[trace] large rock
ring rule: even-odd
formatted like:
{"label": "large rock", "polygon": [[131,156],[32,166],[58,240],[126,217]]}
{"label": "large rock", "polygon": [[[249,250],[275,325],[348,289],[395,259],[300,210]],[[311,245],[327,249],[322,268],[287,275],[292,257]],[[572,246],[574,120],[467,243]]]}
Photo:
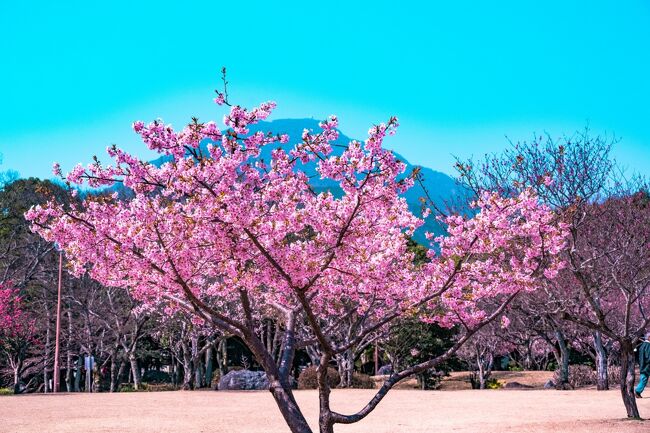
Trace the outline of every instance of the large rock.
{"label": "large rock", "polygon": [[378,370],[377,376],[378,375],[390,375],[393,371],[393,369],[391,365],[382,365]]}
{"label": "large rock", "polygon": [[239,370],[235,371],[233,370],[225,375],[219,380],[218,387],[219,390],[269,390],[269,383],[265,373],[262,371]]}

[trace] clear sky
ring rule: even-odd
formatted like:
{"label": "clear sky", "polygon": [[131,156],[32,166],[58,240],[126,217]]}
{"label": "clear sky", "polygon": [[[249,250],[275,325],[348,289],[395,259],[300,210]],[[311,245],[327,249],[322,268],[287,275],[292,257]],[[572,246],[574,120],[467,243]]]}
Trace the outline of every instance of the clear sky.
{"label": "clear sky", "polygon": [[349,136],[363,138],[369,126],[394,114],[401,118],[401,130],[387,144],[413,162],[452,174],[453,155],[464,157],[500,150],[507,146],[506,136],[517,141],[546,131],[555,137],[589,125],[595,133],[613,133],[621,139],[614,154],[630,170],[650,175],[650,1],[416,1],[324,2],[236,1],[177,2],[1,1],[0,6],[0,153],[4,154],[0,170],[14,169],[24,176],[49,176],[52,161],[59,161],[66,170],[77,162],[89,162],[93,154],[103,155],[106,146],[113,143],[147,157],[129,126],[135,119],[150,120],[160,117],[180,128],[194,114],[204,120],[221,119],[222,113],[211,101],[221,65],[228,67],[232,101],[246,105],[274,99],[279,107],[273,118],[339,116],[341,129]]}

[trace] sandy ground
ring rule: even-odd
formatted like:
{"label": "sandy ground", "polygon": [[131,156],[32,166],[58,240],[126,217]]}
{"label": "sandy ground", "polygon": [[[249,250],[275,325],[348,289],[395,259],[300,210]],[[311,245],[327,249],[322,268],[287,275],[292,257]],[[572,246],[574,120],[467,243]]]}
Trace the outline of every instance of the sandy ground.
{"label": "sandy ground", "polygon": [[[176,391],[151,393],[28,395],[0,397],[0,431],[10,433],[34,432],[63,433],[135,432],[142,433],[175,432],[246,433],[250,432],[279,433],[288,431],[269,393],[262,391],[254,392]],[[546,390],[427,391],[393,390],[372,414],[358,424],[337,426],[336,432],[409,433],[456,432],[465,433],[488,432],[505,432],[638,433],[650,431],[650,421],[630,421],[622,419],[624,409],[617,391],[598,392],[593,390],[564,391]],[[347,412],[360,408],[371,395],[372,390],[335,390],[332,395],[334,409]],[[315,391],[296,391],[297,398],[312,426],[317,419],[317,396]],[[650,417],[650,398],[638,401],[641,414]]]}

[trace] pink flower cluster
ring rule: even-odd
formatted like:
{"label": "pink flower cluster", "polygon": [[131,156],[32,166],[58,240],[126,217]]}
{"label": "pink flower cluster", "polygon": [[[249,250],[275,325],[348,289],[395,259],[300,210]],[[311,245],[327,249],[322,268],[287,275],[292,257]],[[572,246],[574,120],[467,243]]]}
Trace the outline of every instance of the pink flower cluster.
{"label": "pink flower cluster", "polygon": [[565,243],[567,228],[548,207],[541,205],[532,190],[526,190],[515,197],[505,198],[495,193],[484,193],[472,206],[477,211],[471,218],[455,215],[444,218],[449,234],[432,239],[441,251],[436,255],[433,248],[429,252],[430,262],[424,267],[428,285],[435,288],[447,286],[447,290],[431,302],[430,309],[438,314],[431,318],[446,326],[452,326],[460,320],[469,325],[480,322],[487,314],[481,307],[481,300],[510,295],[522,291],[529,291],[537,289],[541,275],[552,277],[565,265],[559,257]]}
{"label": "pink flower cluster", "polygon": [[25,339],[31,339],[34,332],[34,321],[24,312],[22,299],[17,288],[13,287],[9,281],[0,285],[0,344],[8,340]]}
{"label": "pink flower cluster", "polygon": [[[257,312],[277,307],[297,309],[307,300],[315,315],[332,318],[352,308],[378,317],[399,310],[403,315],[417,307],[426,309],[421,318],[446,324],[477,321],[485,314],[476,300],[532,289],[539,270],[553,273],[562,264],[556,259],[564,237],[563,228],[555,223],[553,212],[539,204],[530,191],[509,199],[486,193],[475,205],[477,213],[471,218],[455,216],[446,219],[449,235],[435,239],[441,253],[430,252],[431,263],[416,268],[405,238],[423,223],[410,212],[402,193],[412,185],[412,179],[399,180],[405,167],[382,143],[399,126],[396,118],[371,128],[366,142],[352,141],[339,156],[332,153],[332,142],[338,139],[338,119],[333,116],[321,124],[321,132],[306,131],[292,150],[274,149],[268,165],[257,160],[263,146],[289,140],[288,135],[249,133],[248,125],[267,118],[276,104],[268,102],[252,110],[233,105],[223,121],[228,132],[220,132],[214,123],[191,123],[179,134],[159,120],[148,125],[138,121],[132,126],[149,148],[174,159],[157,168],[114,147],[108,150],[116,165],[105,167],[96,162],[84,169],[80,164],[66,178],[73,183],[107,184],[120,181],[135,191],[133,199],[121,201],[115,197],[87,198],[83,204],[71,209],[53,201],[31,209],[26,215],[38,233],[62,246],[76,273],[87,272],[105,285],[128,287],[136,297],[152,304],[199,300],[232,320],[241,320],[240,293],[247,292]],[[344,193],[339,198],[328,191],[314,192],[298,161],[316,161],[319,176],[336,181]],[[209,141],[207,155],[199,150],[204,139]]]}

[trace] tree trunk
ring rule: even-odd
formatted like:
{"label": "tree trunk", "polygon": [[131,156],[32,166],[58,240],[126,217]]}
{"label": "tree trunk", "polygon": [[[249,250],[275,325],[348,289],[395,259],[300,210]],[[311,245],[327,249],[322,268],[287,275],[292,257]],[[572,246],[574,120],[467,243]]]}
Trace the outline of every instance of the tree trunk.
{"label": "tree trunk", "polygon": [[81,355],[79,355],[75,364],[76,364],[76,370],[74,376],[74,392],[80,392],[80,385],[82,369],[82,359]]}
{"label": "tree trunk", "polygon": [[171,373],[172,383],[175,388],[178,384],[178,364],[175,355],[172,355]]}
{"label": "tree trunk", "polygon": [[113,348],[115,349],[111,352],[110,359],[111,364],[110,371],[110,383],[109,392],[114,392],[118,391],[119,381],[119,376],[118,355],[117,348]]}
{"label": "tree trunk", "polygon": [[272,330],[273,328],[273,324],[271,320],[267,320],[266,323],[266,329],[265,333],[266,341],[266,345],[267,351],[273,355],[274,354],[273,339],[273,334]]}
{"label": "tree trunk", "polygon": [[194,383],[195,381],[195,386],[197,389],[204,388],[205,386],[205,374],[203,366],[203,362],[199,356],[194,363],[195,367],[195,376]]}
{"label": "tree trunk", "polygon": [[198,337],[192,337],[191,342],[192,363],[194,372],[194,380],[195,388],[198,389],[202,388],[205,376],[204,375],[202,363],[198,345]]}
{"label": "tree trunk", "polygon": [[532,348],[532,343],[531,341],[527,341],[526,348],[526,355],[524,359],[523,364],[525,370],[531,370],[532,368],[533,363]]}
{"label": "tree trunk", "polygon": [[191,363],[187,363],[186,365],[184,362],[183,367],[183,383],[181,388],[184,390],[192,390],[194,386],[193,379],[193,374],[191,367]]}
{"label": "tree trunk", "polygon": [[140,370],[137,358],[133,350],[129,355],[129,360],[132,374],[134,389],[139,391],[141,379]]}
{"label": "tree trunk", "polygon": [[485,389],[485,370],[483,367],[483,361],[480,356],[475,357],[477,358],[476,362],[478,366],[478,389]]}
{"label": "tree trunk", "polygon": [[560,380],[556,387],[556,388],[562,390],[571,388],[569,381],[569,351],[563,334],[561,330],[556,330],[555,333],[556,340],[559,350],[560,360],[559,358]]}
{"label": "tree trunk", "polygon": [[319,396],[319,433],[334,433],[332,416],[330,405],[330,389],[327,377],[327,372],[330,359],[330,355],[324,354],[319,362],[319,366],[317,369],[317,377]]}
{"label": "tree trunk", "polygon": [[[245,341],[256,360],[263,368],[269,383],[269,390],[273,396],[279,409],[283,416],[287,425],[292,433],[313,433],[302,413],[298,405],[292,392],[289,377],[289,367],[283,370],[279,369],[274,358],[266,349],[263,342],[256,337],[254,333],[250,333]],[[290,338],[284,341],[283,347],[285,352],[295,350],[295,340]],[[291,336],[291,331],[286,335]],[[292,328],[288,324],[287,329]]]}
{"label": "tree trunk", "polygon": [[639,419],[640,417],[634,393],[635,375],[635,358],[633,348],[631,341],[620,341],[621,359],[621,379],[620,386],[622,398],[625,406],[628,418],[632,418]]}
{"label": "tree trunk", "polygon": [[117,391],[117,371],[118,367],[117,366],[116,358],[115,356],[111,356],[110,378],[109,392],[113,393]]}
{"label": "tree trunk", "polygon": [[478,355],[477,358],[478,371],[479,389],[483,390],[487,388],[487,382],[491,374],[494,358],[492,354],[488,354],[486,355]]}
{"label": "tree trunk", "polygon": [[[126,360],[120,359],[119,363],[119,367],[117,377],[117,389],[119,392],[119,386],[127,368],[127,365],[125,361]],[[131,371],[129,368],[129,375]]]}
{"label": "tree trunk", "polygon": [[219,342],[216,353],[216,360],[218,365],[219,371],[221,377],[228,373],[228,361],[227,342],[227,338],[222,338]]}
{"label": "tree trunk", "polygon": [[21,393],[20,384],[21,380],[20,379],[20,372],[22,368],[22,361],[19,360],[15,365],[14,368],[14,377],[13,384],[14,394],[19,394]]}
{"label": "tree trunk", "polygon": [[48,393],[50,389],[49,386],[49,376],[48,372],[50,356],[51,331],[50,328],[50,312],[46,304],[46,334],[44,350],[44,367],[43,371],[44,389],[44,393]]}
{"label": "tree trunk", "polygon": [[206,350],[205,357],[205,382],[207,387],[212,387],[213,365],[213,345],[211,344]]}
{"label": "tree trunk", "polygon": [[313,366],[319,367],[320,363],[320,357],[321,355],[318,350],[316,346],[307,346],[305,349],[308,355]]}
{"label": "tree trunk", "polygon": [[609,390],[608,373],[608,355],[602,341],[602,336],[600,332],[596,331],[593,336],[594,340],[594,347],[596,354],[596,361],[597,383],[597,390]]}
{"label": "tree trunk", "polygon": [[291,432],[292,433],[313,433],[302,413],[293,395],[292,391],[281,386],[277,379],[272,381],[269,377],[271,384],[270,391],[272,394]]}
{"label": "tree trunk", "polygon": [[352,386],[352,382],[354,370],[354,356],[352,350],[346,350],[346,351],[336,356],[338,371],[340,377],[340,381],[339,388],[349,388]]}
{"label": "tree trunk", "polygon": [[73,392],[73,365],[72,342],[72,335],[73,331],[72,320],[72,314],[69,308],[66,313],[68,324],[68,328],[66,346],[66,374],[65,378],[66,392]]}
{"label": "tree trunk", "polygon": [[68,349],[66,355],[66,371],[65,380],[66,392],[72,392],[73,388],[73,359],[72,361],[73,356],[71,351],[72,350]]}
{"label": "tree trunk", "polygon": [[184,340],[181,344],[183,355],[182,365],[183,369],[183,379],[182,390],[192,390],[194,385],[193,380],[192,355],[190,349]]}

